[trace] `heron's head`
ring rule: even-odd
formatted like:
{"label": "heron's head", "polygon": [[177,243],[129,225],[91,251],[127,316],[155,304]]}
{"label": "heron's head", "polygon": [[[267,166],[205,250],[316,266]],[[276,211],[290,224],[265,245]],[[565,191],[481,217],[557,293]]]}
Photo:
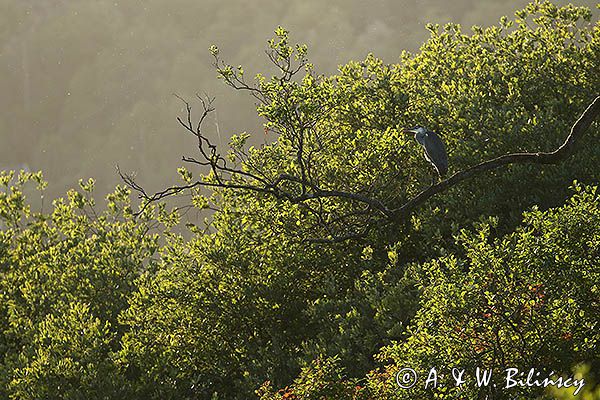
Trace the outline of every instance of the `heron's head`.
{"label": "heron's head", "polygon": [[424,137],[425,137],[428,130],[425,127],[421,126],[416,126],[416,127],[408,129],[408,128],[403,129],[403,132],[407,134],[412,134],[419,143],[421,143]]}
{"label": "heron's head", "polygon": [[413,128],[404,128],[403,131],[404,133],[411,134],[415,135],[420,133],[423,134],[427,132],[427,130],[425,127],[421,126],[417,126]]}

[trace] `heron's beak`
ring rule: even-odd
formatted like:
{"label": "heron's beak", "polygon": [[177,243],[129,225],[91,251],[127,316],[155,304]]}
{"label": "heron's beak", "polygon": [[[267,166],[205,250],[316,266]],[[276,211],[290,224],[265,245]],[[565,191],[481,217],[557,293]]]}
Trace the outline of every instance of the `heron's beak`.
{"label": "heron's beak", "polygon": [[401,131],[404,133],[409,134],[416,134],[416,130],[412,129],[405,128]]}

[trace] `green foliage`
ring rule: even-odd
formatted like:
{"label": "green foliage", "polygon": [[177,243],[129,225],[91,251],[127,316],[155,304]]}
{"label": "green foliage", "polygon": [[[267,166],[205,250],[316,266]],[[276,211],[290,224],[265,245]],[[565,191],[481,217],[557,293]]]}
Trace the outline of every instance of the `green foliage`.
{"label": "green foliage", "polygon": [[[59,398],[205,399],[292,398],[354,399],[427,398],[444,393],[396,390],[394,372],[407,365],[423,370],[433,365],[527,367],[536,363],[566,374],[573,365],[597,362],[598,266],[600,211],[597,189],[599,157],[597,124],[583,138],[575,156],[558,166],[514,166],[475,177],[435,197],[405,221],[391,223],[382,214],[346,198],[307,198],[306,202],[293,202],[258,191],[240,190],[241,185],[254,183],[248,174],[231,177],[238,188],[191,189],[188,205],[174,210],[161,203],[136,212],[123,187],[108,196],[101,212],[93,199],[95,180],[84,181],[46,212],[36,198],[45,186],[40,174],[0,174],[0,397],[18,399]],[[442,133],[448,148],[452,172],[509,152],[551,150],[563,141],[571,125],[600,88],[600,30],[587,9],[535,1],[513,19],[503,18],[497,26],[464,32],[459,25],[429,26],[431,37],[416,54],[403,53],[399,63],[388,65],[370,54],[363,62],[348,62],[333,76],[318,75],[308,58],[307,46],[291,44],[287,30],[278,27],[266,50],[276,72],[249,79],[247,69],[222,62],[220,49],[211,46],[219,77],[228,85],[254,95],[271,143],[253,148],[250,133],[232,136],[227,161],[245,172],[260,172],[269,183],[283,174],[305,177],[318,188],[366,195],[394,209],[428,186],[432,172],[416,144],[400,128],[422,123]],[[305,240],[315,236],[332,237],[368,225],[373,228],[356,239],[326,245]],[[183,184],[219,182],[215,171],[203,174],[181,167],[178,171]],[[179,231],[184,213],[210,209],[205,225],[188,222],[189,233]],[[291,179],[281,188],[293,196],[308,190]],[[576,177],[580,181],[570,199],[568,188]]]}
{"label": "green foliage", "polygon": [[33,399],[46,398],[112,398],[124,393],[122,378],[111,354],[117,350],[125,328],[117,322],[118,316],[128,305],[128,298],[135,286],[135,280],[143,270],[152,269],[152,256],[158,248],[158,236],[148,234],[147,224],[143,219],[137,222],[132,219],[128,191],[120,189],[108,196],[108,210],[99,215],[94,210],[92,197],[93,181],[82,183],[80,191],[70,190],[67,199],[56,200],[50,213],[34,212],[25,200],[24,185],[33,180],[41,191],[45,185],[40,174],[21,173],[17,181],[10,184],[12,173],[2,172],[0,198],[0,342],[2,361],[0,365],[0,393],[3,398]]}
{"label": "green foliage", "polygon": [[[245,158],[237,157],[239,163],[246,171],[258,171],[269,183],[284,174],[305,178],[320,188],[362,194],[380,201],[391,209],[399,207],[430,184],[432,172],[413,140],[402,132],[401,127],[423,124],[441,133],[450,152],[451,173],[509,152],[553,150],[563,142],[575,118],[595,96],[600,83],[597,72],[600,63],[598,30],[591,21],[591,12],[586,8],[570,6],[559,8],[549,2],[536,2],[520,12],[514,21],[504,17],[498,26],[486,28],[474,27],[471,34],[464,33],[459,25],[429,26],[431,37],[415,55],[404,52],[399,64],[387,65],[370,54],[363,62],[351,62],[339,68],[339,74],[327,77],[316,74],[301,45],[290,45],[285,30],[279,29],[267,52],[279,71],[269,79],[259,74],[253,87],[238,70],[215,55],[219,76],[233,88],[249,91],[258,101],[257,113],[265,119],[265,130],[276,134],[276,141],[258,149],[251,148]],[[521,211],[535,204],[543,208],[559,205],[568,195],[566,189],[575,178],[590,183],[598,180],[598,154],[590,143],[597,139],[597,129],[587,134],[577,155],[563,165],[543,168],[530,165],[512,166],[503,171],[480,175],[430,202],[412,222],[424,229],[413,229],[417,255],[427,257],[428,249],[451,244],[452,226],[488,216],[500,216],[498,229],[507,232],[518,223]],[[302,225],[310,227],[327,224],[328,228],[316,232],[316,236],[344,235],[366,225],[382,225],[381,216],[374,212],[364,212],[364,206],[344,199],[322,198],[306,201],[301,211]],[[304,192],[300,182],[287,182],[282,188],[293,196]],[[388,243],[398,240],[392,232],[382,240]],[[296,79],[292,72],[305,68],[304,76]],[[296,220],[285,223],[294,227]],[[234,150],[240,145],[235,139]]]}
{"label": "green foliage", "polygon": [[[269,379],[277,383],[289,381],[297,371],[303,341],[318,329],[317,321],[305,314],[308,306],[316,298],[315,287],[332,278],[327,276],[332,271],[326,268],[335,256],[341,264],[342,258],[332,252],[307,248],[279,236],[258,230],[264,228],[240,212],[237,204],[215,215],[215,235],[198,235],[187,242],[177,235],[170,238],[161,251],[161,263],[156,274],[145,274],[138,280],[139,290],[130,297],[130,307],[118,321],[130,327],[123,340],[120,362],[135,371],[139,398],[245,398],[261,383]],[[231,218],[240,221],[241,225],[231,223]]]}
{"label": "green foliage", "polygon": [[[299,121],[315,121],[315,129],[307,131],[304,144],[314,166],[312,178],[322,187],[364,193],[386,202],[393,208],[420,191],[429,181],[429,172],[414,144],[400,133],[400,127],[423,123],[444,134],[453,167],[456,171],[508,152],[551,150],[561,144],[575,118],[596,94],[598,82],[598,28],[590,23],[590,10],[569,6],[560,9],[550,3],[538,2],[521,11],[513,22],[504,17],[499,26],[484,29],[475,27],[469,36],[458,25],[430,26],[432,37],[415,56],[405,53],[400,64],[388,66],[370,55],[362,64],[353,62],[341,67],[338,75],[330,77],[316,76],[310,67],[302,80],[257,77],[258,89],[268,97],[258,109],[268,128],[279,134],[276,142],[251,154],[247,164],[275,177],[282,173],[303,174],[297,161],[297,124],[293,123],[294,114]],[[417,339],[414,333],[380,322],[386,320],[404,321],[410,319],[413,301],[397,295],[410,293],[411,283],[398,280],[402,273],[395,273],[395,282],[377,293],[381,273],[387,269],[389,250],[401,271],[412,262],[444,256],[433,263],[469,256],[468,249],[453,242],[457,229],[494,215],[491,237],[510,232],[518,224],[522,210],[537,204],[542,210],[565,201],[568,186],[576,177],[587,182],[598,182],[598,153],[594,146],[581,146],[575,158],[557,167],[516,166],[476,178],[433,200],[412,219],[410,226],[396,227],[392,232],[383,227],[366,239],[363,247],[344,246],[348,258],[359,264],[345,271],[350,279],[320,286],[321,296],[308,308],[321,329],[302,345],[308,354],[340,354],[348,370],[366,369],[372,349],[391,340],[407,340],[407,348]],[[538,345],[548,346],[549,365],[568,367],[580,357],[590,357],[593,347],[572,349],[559,338],[573,332],[555,332],[545,344],[540,337],[527,339],[531,348],[509,348],[520,357],[531,357]],[[296,235],[297,218],[303,226],[311,221],[310,213],[287,213],[287,204],[278,204],[277,215],[262,213],[266,200],[261,198],[260,209],[254,209],[250,200],[248,218],[267,221],[263,229],[279,225],[283,235]],[[493,295],[496,287],[506,289],[517,305],[541,295],[532,291],[537,283],[520,282],[533,270],[519,268],[489,291]],[[562,304],[550,315],[529,324],[529,328],[562,323],[571,306]],[[430,349],[442,362],[459,361],[464,349],[445,342],[436,344],[456,357]],[[343,201],[325,200],[319,206],[340,214],[353,206]],[[455,315],[470,318],[475,297],[469,297]],[[444,288],[435,279],[420,285],[422,291]],[[461,319],[457,325],[479,329],[480,315],[467,324]],[[381,315],[378,306],[387,300],[395,306]],[[590,130],[583,141],[590,143],[597,139],[597,129]],[[236,87],[234,69],[225,67],[231,85]],[[461,267],[464,263],[455,265],[456,275],[466,279]],[[408,273],[415,278],[423,274],[417,266]],[[423,317],[423,325],[430,326],[437,318]],[[498,255],[521,251],[507,248],[498,250]],[[510,336],[498,340],[505,346],[515,338]],[[593,326],[591,321],[580,328],[587,333]],[[361,293],[360,282],[365,279],[367,293]],[[432,298],[453,294],[434,292]],[[286,43],[286,54],[292,54],[293,48]],[[504,258],[495,261],[495,266],[504,263]],[[439,338],[453,337],[441,332]],[[512,360],[525,366],[523,360]]]}
{"label": "green foliage", "polygon": [[[421,307],[411,324],[408,340],[384,348],[379,356],[382,361],[392,362],[391,373],[405,365],[427,370],[433,366],[459,366],[473,372],[477,366],[502,371],[510,367],[526,370],[532,366],[542,366],[549,371],[568,373],[571,366],[580,361],[595,359],[600,338],[596,328],[600,304],[597,300],[600,280],[598,258],[600,247],[600,195],[595,187],[576,186],[577,193],[563,207],[542,212],[536,209],[524,214],[524,224],[512,234],[492,240],[490,236],[490,224],[483,225],[475,232],[463,231],[458,239],[465,248],[466,257],[447,256],[420,266],[414,275],[422,277],[418,285],[422,288]],[[415,391],[403,393],[406,398],[428,398],[428,394],[415,386]],[[504,396],[514,395],[505,390]]]}
{"label": "green foliage", "polygon": [[[475,367],[490,368],[499,373],[510,367],[526,371],[533,366],[571,376],[570,366],[585,360],[597,363],[597,350],[600,337],[597,330],[599,277],[598,256],[600,249],[600,194],[596,188],[575,185],[576,194],[562,207],[543,212],[534,210],[524,214],[523,224],[514,233],[494,239],[490,238],[491,224],[482,224],[477,231],[464,230],[457,239],[466,249],[464,259],[451,255],[412,268],[411,275],[420,277],[421,305],[406,334],[406,338],[384,348],[377,357],[386,366],[385,370],[371,372],[362,386],[371,399],[408,398],[432,398],[464,396],[475,399],[480,394],[473,383]],[[445,388],[423,389],[424,378],[410,390],[399,390],[396,384],[396,372],[407,366],[414,367],[423,378],[431,367],[448,368],[459,366],[470,373],[469,381],[459,390],[444,382]],[[344,388],[345,376],[339,375],[324,383],[316,376],[304,390],[316,390],[327,385],[338,388],[338,393],[325,398],[350,398]],[[494,389],[496,398],[533,398],[542,394],[538,387],[527,390]],[[577,398],[590,398],[595,391],[594,378],[588,369],[579,367],[574,371],[576,377],[586,376],[586,390]],[[296,393],[297,387],[274,393],[264,388],[263,399],[282,398],[282,393]],[[548,389],[553,396],[572,395],[573,389]]]}
{"label": "green foliage", "polygon": [[111,349],[114,349],[116,332],[107,321],[103,322],[91,314],[89,306],[84,303],[71,302],[60,314],[54,313],[49,314],[33,327],[33,337],[26,339],[32,341],[26,344],[27,351],[20,354],[19,359],[9,363],[12,378],[7,387],[11,398],[27,399],[40,398],[112,398],[122,394],[118,371],[110,356]]}
{"label": "green foliage", "polygon": [[287,399],[291,400],[308,399],[326,399],[353,400],[369,399],[366,389],[357,382],[345,378],[343,369],[339,367],[339,360],[335,358],[317,359],[312,362],[310,366],[303,368],[298,378],[296,378],[291,386],[273,393],[270,383],[267,382],[256,392],[261,400],[280,400]]}
{"label": "green foliage", "polygon": [[[600,386],[597,382],[597,377],[594,377],[594,373],[592,373],[592,366],[589,364],[579,364],[572,369],[574,376],[578,379],[585,379],[585,386],[575,398],[585,400],[596,400],[600,399]],[[573,390],[566,388],[560,388],[551,387],[547,391],[552,398],[556,400],[562,400],[573,399]]]}

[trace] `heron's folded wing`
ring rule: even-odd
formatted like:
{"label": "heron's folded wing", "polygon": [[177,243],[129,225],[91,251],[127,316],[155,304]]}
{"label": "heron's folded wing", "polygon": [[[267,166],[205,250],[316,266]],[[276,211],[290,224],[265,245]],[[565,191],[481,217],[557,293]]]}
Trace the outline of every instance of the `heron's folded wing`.
{"label": "heron's folded wing", "polygon": [[425,150],[427,157],[436,167],[439,173],[442,175],[446,173],[448,168],[448,159],[444,143],[443,142],[436,133],[431,133],[427,135],[426,141]]}

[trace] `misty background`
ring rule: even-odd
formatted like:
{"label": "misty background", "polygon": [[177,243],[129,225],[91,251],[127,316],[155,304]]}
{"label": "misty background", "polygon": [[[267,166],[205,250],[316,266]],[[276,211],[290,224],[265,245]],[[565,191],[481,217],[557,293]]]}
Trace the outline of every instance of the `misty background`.
{"label": "misty background", "polygon": [[[31,170],[42,170],[49,183],[48,194],[51,198],[61,195],[81,178],[94,177],[97,181],[97,194],[103,195],[121,183],[115,171],[116,163],[126,172],[136,171],[139,182],[151,192],[178,181],[177,170],[182,155],[193,155],[195,142],[177,123],[176,116],[183,115],[182,103],[173,94],[192,100],[197,92],[216,97],[216,111],[204,127],[217,143],[226,146],[230,135],[246,131],[253,136],[252,143],[259,144],[265,140],[261,122],[256,115],[252,98],[229,88],[216,78],[208,48],[212,43],[220,47],[222,59],[234,65],[242,64],[248,76],[270,71],[264,51],[266,42],[279,24],[291,31],[292,42],[308,43],[310,58],[319,74],[334,74],[338,66],[350,60],[362,60],[369,52],[389,63],[397,62],[402,50],[415,51],[428,36],[426,23],[458,22],[468,29],[473,25],[489,25],[523,7],[528,0],[373,0],[299,1],[263,0],[248,1],[138,0],[116,1],[52,0],[0,0],[0,169],[26,166]],[[576,4],[593,8],[597,0],[578,0]]]}

